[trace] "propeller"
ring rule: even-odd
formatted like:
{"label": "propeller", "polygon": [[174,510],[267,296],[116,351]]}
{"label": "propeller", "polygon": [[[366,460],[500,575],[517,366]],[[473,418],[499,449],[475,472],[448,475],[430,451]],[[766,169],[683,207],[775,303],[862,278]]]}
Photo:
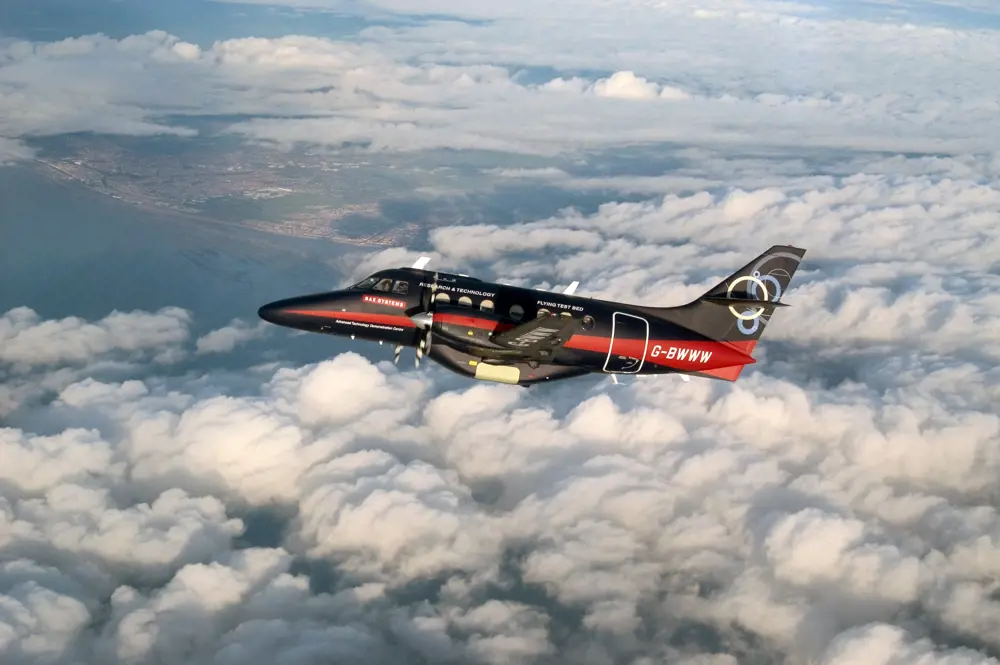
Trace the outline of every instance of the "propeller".
{"label": "propeller", "polygon": [[[424,306],[424,311],[412,317],[415,323],[420,327],[425,327],[426,313],[430,310],[429,303]],[[421,256],[411,267],[418,270],[423,270],[432,258],[428,256]],[[394,348],[394,364],[398,364],[400,356],[403,350],[403,345],[396,345]],[[429,351],[430,339],[430,326],[432,323],[432,316],[431,314],[430,321],[426,323],[426,342],[425,347]],[[432,290],[436,290],[438,273],[435,270]],[[419,359],[422,353],[420,345],[417,349],[417,365],[419,368]],[[424,337],[419,341],[424,344]],[[431,303],[434,301],[432,297]],[[416,317],[423,317],[419,319]]]}
{"label": "propeller", "polygon": [[438,272],[435,270],[430,289],[423,293],[428,293],[428,301],[424,306],[423,311],[410,317],[416,324],[425,331],[419,340],[416,348],[415,363],[415,367],[419,368],[421,358],[430,351],[432,339],[433,317],[435,304],[436,302],[435,298],[438,287]]}

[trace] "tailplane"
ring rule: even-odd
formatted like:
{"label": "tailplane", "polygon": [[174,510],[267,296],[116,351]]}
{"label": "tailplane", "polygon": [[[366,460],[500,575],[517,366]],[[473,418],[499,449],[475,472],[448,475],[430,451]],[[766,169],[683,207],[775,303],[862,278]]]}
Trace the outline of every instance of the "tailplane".
{"label": "tailplane", "polygon": [[[678,324],[710,339],[724,342],[746,354],[750,354],[776,310],[787,305],[782,300],[806,250],[790,246],[777,245],[770,248],[695,300],[682,306],[666,308],[652,308],[657,316]],[[735,381],[743,367],[742,366],[698,373],[714,378]]]}

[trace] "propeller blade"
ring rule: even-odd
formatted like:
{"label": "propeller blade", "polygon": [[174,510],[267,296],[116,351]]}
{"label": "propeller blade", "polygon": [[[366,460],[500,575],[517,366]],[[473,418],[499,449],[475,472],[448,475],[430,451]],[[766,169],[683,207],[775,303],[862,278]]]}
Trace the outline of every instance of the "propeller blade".
{"label": "propeller blade", "polygon": [[393,362],[398,365],[400,355],[403,349],[403,345],[397,345],[394,349],[394,358]]}
{"label": "propeller blade", "polygon": [[428,294],[426,303],[424,306],[424,311],[413,315],[411,317],[415,324],[424,331],[419,340],[416,348],[415,361],[415,367],[419,368],[421,359],[425,354],[429,352],[432,340],[433,317],[435,302],[435,296],[438,289],[438,272],[434,271],[434,276],[429,289],[424,292]]}

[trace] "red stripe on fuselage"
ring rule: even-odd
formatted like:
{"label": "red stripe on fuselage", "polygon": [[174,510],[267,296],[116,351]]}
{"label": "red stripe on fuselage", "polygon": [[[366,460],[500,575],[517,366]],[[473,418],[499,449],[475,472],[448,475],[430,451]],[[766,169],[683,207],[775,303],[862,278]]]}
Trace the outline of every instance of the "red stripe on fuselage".
{"label": "red stripe on fuselage", "polygon": [[318,318],[346,320],[411,328],[417,326],[408,316],[400,314],[386,314],[366,312],[327,310],[287,310],[287,313]]}
{"label": "red stripe on fuselage", "polygon": [[[755,363],[754,359],[723,342],[711,341],[655,340],[616,338],[614,346],[614,354],[632,357],[644,357],[644,362],[671,368],[689,370],[703,370]],[[609,353],[611,338],[576,334],[565,343],[566,348],[605,354]]]}
{"label": "red stripe on fuselage", "polygon": [[[617,355],[636,357],[644,356],[645,363],[684,370],[704,371],[729,367],[739,367],[756,362],[749,354],[756,342],[740,342],[732,343],[712,341],[656,340],[616,338],[614,350]],[[417,327],[407,315],[397,314],[328,310],[288,310],[289,314],[321,318],[347,320],[411,328]],[[486,318],[448,313],[435,314],[435,320],[440,323],[477,329],[501,331],[512,328],[512,324],[502,323]],[[575,334],[564,344],[565,348],[607,355],[611,342],[609,337]],[[747,349],[747,353],[741,352],[737,345]]]}
{"label": "red stripe on fuselage", "polygon": [[514,326],[510,324],[502,323],[492,319],[473,316],[450,313],[433,313],[434,322],[443,324],[460,326],[500,332],[513,328]]}
{"label": "red stripe on fuselage", "polygon": [[573,334],[570,338],[564,345],[565,348],[604,354],[608,354],[610,343],[610,337],[595,336],[580,334]]}

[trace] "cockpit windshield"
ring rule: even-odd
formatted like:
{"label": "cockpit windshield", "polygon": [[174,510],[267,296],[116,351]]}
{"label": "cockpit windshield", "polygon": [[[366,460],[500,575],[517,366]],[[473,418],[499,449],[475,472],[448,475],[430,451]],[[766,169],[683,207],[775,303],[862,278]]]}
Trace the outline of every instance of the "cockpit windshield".
{"label": "cockpit windshield", "polygon": [[372,276],[357,283],[349,288],[363,290],[370,289],[379,279],[378,277]]}
{"label": "cockpit windshield", "polygon": [[371,276],[355,284],[349,288],[353,290],[368,290],[377,292],[392,293],[398,295],[407,295],[409,291],[409,282],[404,279],[395,279],[382,273]]}

